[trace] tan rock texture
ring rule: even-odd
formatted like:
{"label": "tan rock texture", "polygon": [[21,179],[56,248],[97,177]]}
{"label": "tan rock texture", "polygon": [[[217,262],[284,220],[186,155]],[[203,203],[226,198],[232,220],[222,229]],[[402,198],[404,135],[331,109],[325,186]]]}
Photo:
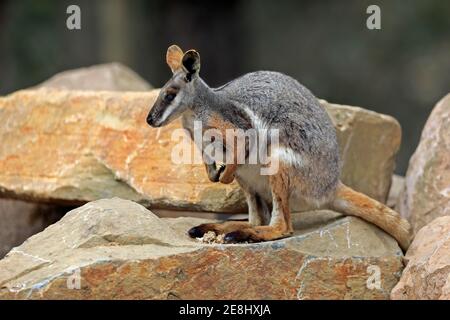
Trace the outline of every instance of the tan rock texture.
{"label": "tan rock texture", "polygon": [[405,187],[400,197],[397,208],[401,215],[410,220],[414,233],[438,217],[450,215],[450,93],[437,103],[424,127],[418,147],[410,160],[409,166],[406,174]]}
{"label": "tan rock texture", "polygon": [[151,85],[132,70],[125,66],[119,63],[108,63],[70,70],[65,71],[57,74],[37,86],[51,88],[76,90],[99,91],[107,90],[110,91],[147,91],[151,89]]}
{"label": "tan rock texture", "polygon": [[24,202],[24,201],[8,199],[0,199],[0,259],[14,247],[20,245],[30,236],[41,231],[51,224],[59,220],[67,210],[50,205],[37,204]]}
{"label": "tan rock texture", "polygon": [[436,219],[419,231],[407,252],[405,258],[408,262],[399,283],[396,285],[391,294],[391,299],[419,299],[423,300],[434,299],[450,300],[450,216],[445,216]]}
{"label": "tan rock texture", "polygon": [[[51,205],[46,205],[16,200],[0,199],[0,257],[2,257],[15,246],[19,245],[30,236],[41,231],[50,224],[56,222],[62,215],[71,209],[63,207],[58,207]],[[57,88],[61,89],[86,90],[135,91],[142,91],[149,90],[151,87],[148,83],[130,69],[118,63],[110,63],[89,67],[66,71],[58,74],[38,86],[42,87]],[[9,135],[2,136],[2,144],[7,139],[9,139]]]}
{"label": "tan rock texture", "polygon": [[335,125],[343,163],[341,179],[344,183],[358,191],[362,192],[381,202],[386,203],[391,184],[393,172],[395,168],[395,157],[400,147],[401,139],[401,127],[397,120],[390,116],[378,113],[358,107],[334,104],[321,100],[322,105],[326,108]]}
{"label": "tan rock texture", "polygon": [[157,95],[158,91],[142,93],[90,92],[42,89],[37,91],[25,91],[0,99],[0,116],[7,122],[0,129],[3,142],[0,146],[0,184],[4,195],[40,201],[75,204],[102,198],[116,196],[137,201],[153,207],[190,208],[207,211],[223,211],[244,210],[243,198],[235,185],[224,186],[210,183],[202,165],[174,165],[171,160],[171,132],[180,126],[178,121],[166,128],[158,130],[150,128],[145,121],[149,109]]}
{"label": "tan rock texture", "polygon": [[60,221],[27,240],[23,245],[12,250],[0,263],[0,299],[236,299],[387,299],[391,290],[398,280],[402,269],[402,253],[395,240],[379,229],[354,217],[343,217],[330,211],[305,212],[295,217],[296,232],[293,237],[265,243],[227,245],[221,244],[208,245],[189,238],[186,234],[188,228],[208,220],[195,218],[159,218],[143,207],[131,201],[115,198],[91,202],[66,214]]}
{"label": "tan rock texture", "polygon": [[395,209],[396,206],[399,198],[404,188],[405,184],[405,177],[394,174],[392,177],[392,181],[391,186],[389,192],[387,203],[385,204],[391,208]]}
{"label": "tan rock texture", "polygon": [[[146,116],[157,95],[157,90],[146,92],[106,92],[68,91],[44,88],[37,90],[24,90],[0,99],[0,115],[4,124],[0,127],[0,136],[3,142],[0,146],[0,192],[5,196],[51,202],[77,204],[102,198],[116,196],[133,200],[154,208],[184,209],[217,212],[246,212],[243,196],[235,183],[230,185],[213,184],[207,179],[203,164],[174,164],[171,160],[171,154],[174,146],[180,143],[180,139],[172,139],[173,130],[180,127],[180,120],[166,127],[157,129],[151,128],[146,124]],[[329,104],[324,102],[336,125],[344,159],[343,182],[381,201],[386,200],[394,164],[394,158],[400,144],[400,128],[397,122],[392,118],[359,108]]]}

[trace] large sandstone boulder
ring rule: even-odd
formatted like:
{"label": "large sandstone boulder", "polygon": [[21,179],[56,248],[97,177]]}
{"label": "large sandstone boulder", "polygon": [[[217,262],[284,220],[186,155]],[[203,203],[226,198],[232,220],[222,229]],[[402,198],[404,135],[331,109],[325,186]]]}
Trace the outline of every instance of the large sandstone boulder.
{"label": "large sandstone boulder", "polygon": [[296,231],[294,236],[286,239],[263,243],[226,245],[222,244],[208,245],[189,238],[186,234],[188,228],[208,220],[195,218],[159,218],[143,207],[131,201],[114,198],[89,203],[66,214],[60,221],[27,240],[23,245],[12,250],[0,263],[0,299],[229,299],[386,299],[399,278],[402,268],[402,253],[395,240],[379,229],[356,218],[340,216],[330,211],[309,212],[300,214],[295,220]]}
{"label": "large sandstone boulder", "polygon": [[419,145],[411,159],[409,165],[406,175],[405,186],[398,203],[398,209],[402,216],[410,220],[414,233],[438,217],[443,216],[450,215],[450,93],[435,106],[425,125]]}
{"label": "large sandstone boulder", "polygon": [[[180,127],[180,122],[176,121],[167,127],[157,129],[151,128],[146,124],[146,117],[159,91],[122,93],[116,92],[68,91],[43,88],[38,90],[24,90],[0,99],[0,114],[3,124],[0,128],[0,193],[4,196],[51,202],[78,204],[102,198],[116,196],[136,201],[152,208],[165,208],[220,212],[245,212],[245,200],[235,183],[230,185],[214,184],[208,181],[202,164],[176,164],[171,161],[173,146],[181,141],[171,139],[173,130]],[[400,127],[394,119],[361,108],[333,105],[323,102],[336,124],[344,161],[343,182],[381,201],[386,200],[394,163],[394,157],[400,142]]]}
{"label": "large sandstone boulder", "polygon": [[111,91],[147,91],[151,89],[151,85],[132,70],[125,66],[119,63],[107,63],[109,64],[104,64],[64,71],[55,75],[37,86],[38,87],[42,87],[62,89],[98,91],[106,90]]}
{"label": "large sandstone boulder", "polygon": [[[0,257],[3,257],[11,248],[20,244],[30,236],[42,230],[48,225],[58,220],[67,210],[63,208],[16,200],[0,199],[0,245]],[[66,71],[58,74],[38,86],[45,87],[62,89],[87,90],[133,91],[143,91],[148,90],[152,87],[133,71],[119,63],[110,63],[89,67]],[[1,137],[3,142],[8,137]]]}
{"label": "large sandstone boulder", "polygon": [[390,116],[357,107],[333,104],[327,102],[322,100],[322,104],[324,105],[332,119],[336,127],[343,165],[341,178],[343,182],[356,190],[364,193],[381,202],[386,203],[391,184],[392,175],[395,167],[395,157],[400,147],[401,139],[401,127],[397,120]]}
{"label": "large sandstone boulder", "polygon": [[0,98],[0,116],[7,124],[0,127],[0,136],[5,138],[0,146],[0,187],[4,195],[38,201],[47,201],[72,204],[77,204],[101,198],[117,196],[155,207],[176,208],[188,208],[207,211],[241,211],[245,210],[243,197],[235,185],[211,184],[207,178],[202,165],[173,164],[171,158],[172,149],[175,144],[171,138],[172,130],[181,126],[178,121],[163,129],[152,129],[146,123],[146,116],[157,95],[158,90],[142,93],[90,92],[42,89],[22,91],[4,98]]}
{"label": "large sandstone boulder", "polygon": [[[67,208],[63,207],[58,208],[51,205],[45,205],[16,200],[0,199],[0,257],[3,257],[11,248],[20,244],[30,236],[42,230],[47,226],[61,217],[61,214],[67,212]],[[66,71],[58,74],[38,86],[61,89],[86,90],[133,91],[144,91],[152,88],[149,84],[133,71],[119,63],[110,63],[89,67]],[[8,135],[2,137],[2,144],[8,137]],[[3,122],[0,127],[6,124]]]}
{"label": "large sandstone boulder", "polygon": [[0,258],[1,258],[14,247],[21,244],[32,235],[41,231],[51,224],[59,220],[64,213],[68,211],[63,208],[57,208],[51,205],[47,205],[28,203],[23,201],[7,199],[0,199]]}
{"label": "large sandstone boulder", "polygon": [[408,262],[399,283],[394,288],[391,295],[392,299],[437,299],[450,300],[450,216],[444,216],[436,219],[418,232],[405,257]]}

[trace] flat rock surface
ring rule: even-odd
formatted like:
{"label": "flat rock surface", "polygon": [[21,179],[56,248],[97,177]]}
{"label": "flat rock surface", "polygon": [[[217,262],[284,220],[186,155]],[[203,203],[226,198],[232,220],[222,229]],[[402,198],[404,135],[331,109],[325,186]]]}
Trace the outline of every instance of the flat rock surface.
{"label": "flat rock surface", "polygon": [[302,213],[295,217],[295,235],[289,238],[263,243],[226,245],[208,245],[189,238],[186,234],[188,228],[208,220],[196,218],[159,218],[143,207],[131,201],[114,198],[92,202],[70,212],[58,222],[30,238],[22,245],[12,250],[0,263],[0,299],[130,299],[387,299],[391,290],[397,282],[403,269],[401,252],[395,240],[376,227],[354,217],[343,217],[331,211],[319,211]]}
{"label": "flat rock surface", "polygon": [[[146,124],[146,117],[158,94],[158,90],[143,92],[77,91],[42,88],[38,90],[25,90],[0,98],[0,114],[3,124],[0,129],[0,195],[28,200],[77,205],[98,199],[116,196],[136,201],[152,208],[177,209],[217,212],[246,212],[246,203],[236,183],[228,185],[214,184],[208,180],[202,164],[177,164],[172,161],[171,155],[175,145],[186,143],[172,137],[173,130],[180,127],[179,119],[166,127],[157,129],[151,128]],[[394,158],[400,143],[400,127],[393,118],[355,107],[335,105],[322,102],[331,115],[336,126],[344,164],[342,178],[344,183],[381,201],[385,202],[389,189],[394,163]]]}

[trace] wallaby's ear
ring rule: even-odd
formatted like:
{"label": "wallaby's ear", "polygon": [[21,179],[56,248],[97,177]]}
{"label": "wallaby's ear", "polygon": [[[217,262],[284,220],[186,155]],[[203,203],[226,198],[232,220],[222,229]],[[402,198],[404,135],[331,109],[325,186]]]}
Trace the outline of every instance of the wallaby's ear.
{"label": "wallaby's ear", "polygon": [[176,45],[171,45],[167,50],[166,57],[166,61],[171,69],[173,73],[181,67],[181,65],[183,57],[183,51]]}
{"label": "wallaby's ear", "polygon": [[182,59],[182,64],[187,74],[187,79],[189,82],[192,77],[193,76],[198,74],[200,70],[200,56],[198,52],[194,50],[188,50],[184,55]]}

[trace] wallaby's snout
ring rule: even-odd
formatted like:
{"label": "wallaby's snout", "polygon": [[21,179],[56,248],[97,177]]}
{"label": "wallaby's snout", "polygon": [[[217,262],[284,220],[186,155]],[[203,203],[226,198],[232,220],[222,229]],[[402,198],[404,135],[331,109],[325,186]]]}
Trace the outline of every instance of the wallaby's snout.
{"label": "wallaby's snout", "polygon": [[157,127],[156,123],[155,122],[155,117],[153,117],[153,112],[152,112],[154,107],[152,107],[152,108],[148,115],[146,120],[148,125],[150,125],[152,127]]}
{"label": "wallaby's snout", "polygon": [[147,117],[147,122],[150,126],[155,127],[159,127],[169,123],[177,117],[184,111],[184,107],[182,99],[177,99],[177,101],[174,101],[179,93],[179,88],[174,85],[174,81],[172,78],[161,90],[159,95],[151,109]]}
{"label": "wallaby's snout", "polygon": [[161,114],[160,109],[161,111],[160,101],[159,96],[151,108],[149,112],[146,120],[148,125],[152,127],[159,127],[160,125],[159,120],[157,120],[161,118]]}
{"label": "wallaby's snout", "polygon": [[166,101],[168,100],[164,97],[168,94],[164,93],[164,88],[162,88],[160,93],[150,110],[149,112],[146,120],[148,124],[152,127],[159,127],[163,125],[165,121],[166,116],[164,116],[164,114],[169,105],[172,100],[170,101]]}

